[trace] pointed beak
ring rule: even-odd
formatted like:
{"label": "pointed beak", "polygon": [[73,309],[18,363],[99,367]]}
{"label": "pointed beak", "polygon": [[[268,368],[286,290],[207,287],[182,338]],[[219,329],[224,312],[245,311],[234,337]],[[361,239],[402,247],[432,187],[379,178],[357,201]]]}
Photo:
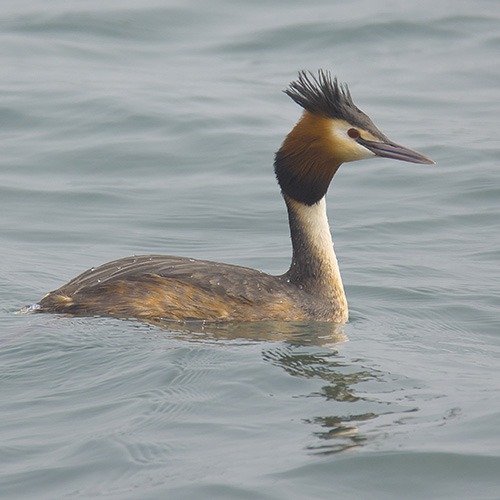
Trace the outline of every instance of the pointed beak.
{"label": "pointed beak", "polygon": [[358,142],[363,146],[378,156],[400,160],[420,164],[435,164],[435,162],[429,158],[415,151],[387,140],[381,142],[373,141],[369,141],[359,138]]}

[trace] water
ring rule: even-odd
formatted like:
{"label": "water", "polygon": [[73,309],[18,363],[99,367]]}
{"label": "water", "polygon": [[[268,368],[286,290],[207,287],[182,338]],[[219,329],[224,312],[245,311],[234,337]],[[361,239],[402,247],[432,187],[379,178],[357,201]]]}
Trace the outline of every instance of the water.
{"label": "water", "polygon": [[[231,499],[421,499],[500,499],[499,256],[500,240],[498,116],[500,112],[498,51],[500,11],[494,1],[346,2],[119,1],[121,2],[4,2],[1,20],[1,211],[0,487],[2,498]],[[297,106],[280,92],[300,69],[327,68],[349,83],[356,102],[390,138],[434,158],[436,167],[381,160],[343,165],[327,196],[329,214],[351,312],[350,322],[339,332],[320,324],[265,324],[188,328],[109,319],[13,314],[82,271],[117,257],[146,253],[165,253],[223,261],[280,273],[287,269],[290,253],[285,211],[271,171],[273,153],[300,114]]]}

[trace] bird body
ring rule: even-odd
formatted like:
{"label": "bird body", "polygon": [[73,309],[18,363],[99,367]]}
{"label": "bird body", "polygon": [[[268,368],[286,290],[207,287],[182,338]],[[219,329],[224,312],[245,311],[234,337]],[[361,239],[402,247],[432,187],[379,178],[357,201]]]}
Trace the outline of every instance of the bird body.
{"label": "bird body", "polygon": [[292,200],[288,201],[291,225],[297,247],[290,270],[282,276],[273,276],[251,268],[176,256],[148,255],[123,258],[86,271],[55,291],[48,294],[40,301],[38,310],[78,315],[105,315],[151,319],[222,321],[311,320],[345,322],[347,318],[347,305],[326,215],[325,199],[311,206],[303,206]]}
{"label": "bird body", "polygon": [[302,117],[286,138],[275,157],[275,172],[287,207],[293,251],[292,262],[288,271],[281,276],[273,276],[250,268],[181,257],[150,255],[123,258],[86,271],[24,310],[82,315],[96,315],[139,318],[148,320],[209,321],[317,320],[344,323],[348,318],[348,308],[327,219],[325,196],[334,175],[342,163],[379,156],[419,163],[434,163],[429,158],[392,142],[376,128],[370,118],[355,106],[347,87],[341,85],[326,72],[320,70],[317,77],[303,71],[285,92],[304,109]]}

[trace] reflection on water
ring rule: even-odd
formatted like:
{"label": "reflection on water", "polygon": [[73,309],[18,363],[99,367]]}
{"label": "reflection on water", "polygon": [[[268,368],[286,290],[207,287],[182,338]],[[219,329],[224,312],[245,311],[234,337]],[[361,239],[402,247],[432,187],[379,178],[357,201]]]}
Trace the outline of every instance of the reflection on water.
{"label": "reflection on water", "polygon": [[195,322],[183,323],[168,321],[162,321],[155,324],[180,332],[183,340],[200,340],[200,336],[203,340],[226,341],[234,340],[247,341],[273,341],[286,342],[293,345],[314,345],[326,347],[332,347],[348,340],[344,332],[344,325],[326,322],[280,322],[276,321],[231,323],[215,323]]}
{"label": "reflection on water", "polygon": [[318,417],[312,420],[308,420],[307,423],[311,423],[319,425],[327,430],[313,433],[320,439],[327,441],[327,444],[322,444],[315,446],[311,446],[308,448],[316,453],[327,454],[338,453],[363,444],[367,441],[368,437],[358,433],[358,427],[351,422],[371,420],[378,416],[374,413],[367,413],[365,414],[340,417],[336,416]]}
{"label": "reflection on water", "polygon": [[289,346],[283,350],[279,349],[267,350],[263,358],[279,366],[292,375],[299,377],[320,379],[325,382],[320,391],[304,396],[308,397],[319,397],[335,403],[332,407],[336,414],[318,416],[304,420],[307,423],[321,426],[324,430],[313,434],[324,442],[317,445],[311,445],[308,449],[316,453],[328,454],[341,452],[364,443],[368,438],[358,433],[358,426],[353,423],[375,419],[378,415],[374,412],[357,413],[357,406],[353,404],[364,399],[356,395],[355,384],[378,378],[378,374],[365,368],[361,369],[355,364],[351,364],[342,359],[338,350],[317,351],[297,346]]}
{"label": "reflection on water", "polygon": [[205,324],[176,326],[175,333],[187,341],[231,341],[272,342],[262,351],[263,359],[268,362],[283,369],[292,376],[308,379],[318,379],[324,382],[320,390],[309,394],[294,396],[302,398],[320,398],[330,403],[328,407],[331,413],[304,419],[304,423],[322,428],[312,433],[321,442],[309,446],[308,450],[316,454],[327,454],[338,453],[364,444],[369,437],[359,432],[359,424],[376,418],[383,413],[387,413],[386,403],[383,412],[366,411],[367,406],[378,407],[379,403],[367,400],[356,393],[356,386],[361,383],[382,378],[379,372],[360,366],[361,360],[348,361],[341,353],[342,344],[348,341],[343,325],[337,325],[330,323],[290,323],[267,322],[263,323],[252,323],[209,325]]}
{"label": "reflection on water", "polygon": [[[371,436],[372,440],[388,422],[382,416],[415,411],[414,403],[409,409],[398,397],[398,390],[390,376],[371,366],[366,360],[350,356],[355,349],[351,349],[343,325],[313,322],[297,323],[270,322],[230,324],[194,324],[164,323],[160,326],[135,320],[129,320],[131,335],[124,341],[121,325],[125,321],[108,318],[72,318],[55,315],[50,317],[52,321],[37,323],[37,327],[28,329],[40,333],[41,329],[57,332],[63,327],[71,331],[76,325],[71,322],[85,324],[85,332],[95,332],[102,346],[102,332],[111,332],[104,342],[123,347],[125,342],[133,342],[139,332],[146,333],[145,339],[161,339],[160,345],[174,352],[180,346],[192,345],[193,349],[188,349],[184,362],[190,367],[191,352],[197,353],[201,344],[203,351],[219,351],[224,345],[239,352],[246,352],[247,346],[261,346],[261,358],[264,362],[277,367],[290,377],[284,377],[285,385],[280,382],[271,390],[281,392],[284,401],[303,401],[293,408],[301,407],[299,418],[310,430],[311,440],[303,446],[308,453],[324,455],[339,453],[365,444]],[[249,377],[256,363],[252,358],[256,350],[248,349]],[[237,400],[218,401],[222,405],[240,404]],[[296,378],[313,382],[306,385],[296,383]],[[212,383],[217,384],[217,371],[211,373]],[[119,339],[112,333],[115,327],[121,332]],[[200,390],[188,385],[181,391]],[[288,418],[284,409],[283,422]],[[168,387],[175,392],[176,387]],[[372,426],[368,423],[377,420]],[[34,315],[37,320],[41,315]],[[251,378],[247,383],[252,384]]]}

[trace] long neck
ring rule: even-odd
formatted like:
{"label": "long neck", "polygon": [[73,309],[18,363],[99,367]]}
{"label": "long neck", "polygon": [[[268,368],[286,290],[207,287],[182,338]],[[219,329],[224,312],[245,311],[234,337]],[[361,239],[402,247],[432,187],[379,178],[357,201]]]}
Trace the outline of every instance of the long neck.
{"label": "long neck", "polygon": [[347,303],[336,257],[334,251],[333,243],[327,218],[325,197],[321,198],[316,204],[309,205],[296,201],[284,194],[284,198],[287,205],[293,250],[292,264],[285,276],[291,282],[304,289],[313,295],[318,296],[332,303],[336,308],[344,312],[345,319],[347,316]]}

